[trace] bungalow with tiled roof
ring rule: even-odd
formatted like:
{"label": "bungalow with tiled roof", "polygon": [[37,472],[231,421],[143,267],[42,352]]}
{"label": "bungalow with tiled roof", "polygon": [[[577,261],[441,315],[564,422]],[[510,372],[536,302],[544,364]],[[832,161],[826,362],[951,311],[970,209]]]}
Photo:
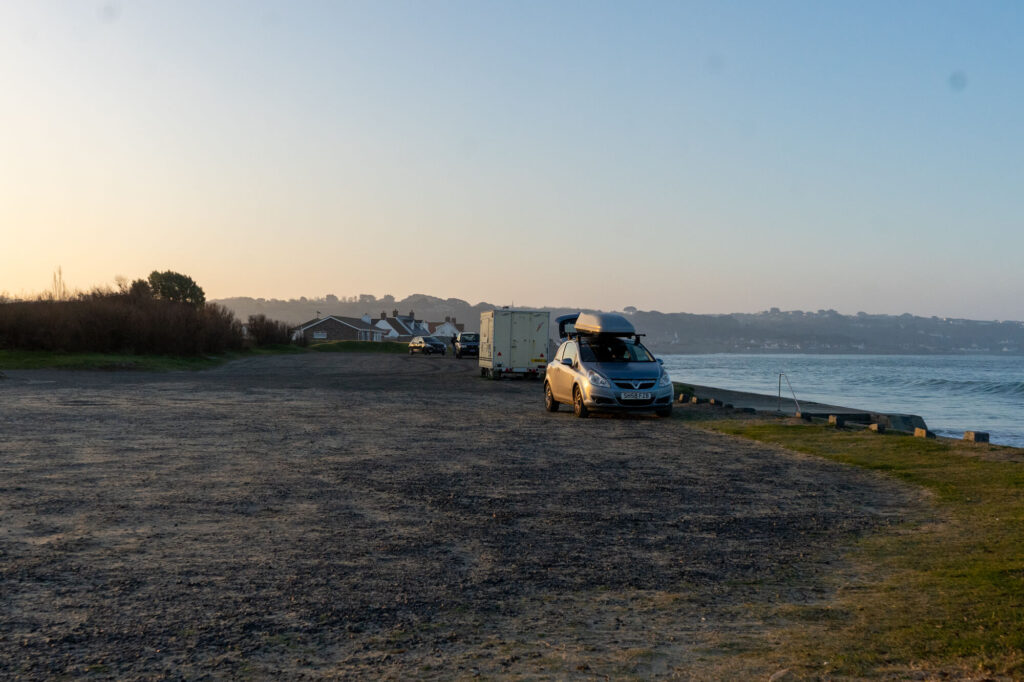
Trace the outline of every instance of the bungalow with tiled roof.
{"label": "bungalow with tiled roof", "polygon": [[307,343],[342,340],[379,342],[383,340],[384,334],[382,330],[375,327],[367,315],[362,319],[331,315],[326,317],[311,320],[293,329],[292,334],[293,339],[304,338]]}

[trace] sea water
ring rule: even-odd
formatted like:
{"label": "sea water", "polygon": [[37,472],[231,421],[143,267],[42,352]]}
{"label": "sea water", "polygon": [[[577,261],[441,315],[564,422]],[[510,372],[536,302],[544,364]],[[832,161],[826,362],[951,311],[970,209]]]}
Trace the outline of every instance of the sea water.
{"label": "sea water", "polygon": [[983,355],[917,356],[891,355],[710,354],[706,355],[663,355],[664,364],[674,381],[777,396],[782,373],[782,399],[806,400],[869,411],[920,415],[931,430],[942,436],[962,438],[964,430],[989,432],[992,443],[1024,447],[1024,357]]}

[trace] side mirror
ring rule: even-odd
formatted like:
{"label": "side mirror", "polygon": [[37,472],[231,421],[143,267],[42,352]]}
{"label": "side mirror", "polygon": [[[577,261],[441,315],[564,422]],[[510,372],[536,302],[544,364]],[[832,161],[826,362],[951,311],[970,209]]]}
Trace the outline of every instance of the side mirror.
{"label": "side mirror", "polygon": [[657,361],[659,365],[663,365],[664,363],[662,359],[660,358],[658,358]]}
{"label": "side mirror", "polygon": [[572,367],[574,363],[572,359],[570,358],[563,358],[561,362],[564,366]]}

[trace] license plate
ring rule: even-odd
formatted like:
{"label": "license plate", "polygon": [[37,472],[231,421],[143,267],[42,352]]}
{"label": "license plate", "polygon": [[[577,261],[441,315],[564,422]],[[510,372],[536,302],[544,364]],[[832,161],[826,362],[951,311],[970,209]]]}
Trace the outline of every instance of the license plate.
{"label": "license plate", "polygon": [[634,392],[624,392],[620,394],[620,400],[648,400],[652,398],[652,394],[649,392]]}

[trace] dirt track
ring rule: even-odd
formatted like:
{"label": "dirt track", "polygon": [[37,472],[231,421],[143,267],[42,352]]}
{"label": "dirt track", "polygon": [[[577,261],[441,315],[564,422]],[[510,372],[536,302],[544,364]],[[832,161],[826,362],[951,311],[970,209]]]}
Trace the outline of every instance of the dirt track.
{"label": "dirt track", "polygon": [[679,419],[605,417],[584,420],[544,411],[539,383],[480,380],[472,359],[328,354],[253,358],[201,373],[6,372],[0,390],[0,670],[16,678],[94,675],[101,678],[300,677],[606,676],[672,674],[713,678],[751,638],[764,630],[763,605],[824,599],[842,546],[878,524],[895,522],[911,500],[905,490],[864,472],[690,429]]}

